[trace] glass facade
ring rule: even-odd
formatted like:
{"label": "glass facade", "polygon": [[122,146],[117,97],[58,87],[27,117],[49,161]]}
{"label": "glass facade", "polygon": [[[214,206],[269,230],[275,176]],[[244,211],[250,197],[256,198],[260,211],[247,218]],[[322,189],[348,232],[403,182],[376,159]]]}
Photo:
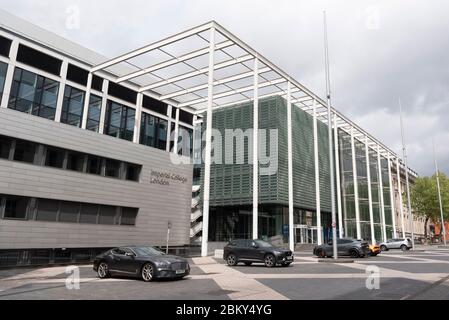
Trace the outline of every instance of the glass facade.
{"label": "glass facade", "polygon": [[106,111],[106,115],[104,133],[111,136],[126,140],[131,141],[133,140],[135,117],[135,109],[117,103],[112,101],[108,101]]}
{"label": "glass facade", "polygon": [[141,122],[140,137],[140,144],[156,148],[163,150],[166,150],[167,138],[168,121],[149,114],[142,112]]}
{"label": "glass facade", "polygon": [[[369,163],[374,231],[374,237],[377,242],[383,240],[382,229],[383,219],[380,193],[383,194],[383,206],[385,214],[385,222],[387,233],[387,238],[391,238],[392,234],[392,224],[390,192],[390,184],[388,170],[388,162],[386,158],[381,157],[382,186],[380,185],[378,159],[377,151],[369,148],[368,153],[368,160],[366,157],[365,144],[354,138],[355,157],[356,161],[357,187],[359,202],[360,225],[361,237],[366,240],[371,241],[371,224],[369,212],[369,204],[367,162]],[[351,139],[350,135],[343,130],[339,130],[340,167],[342,198],[342,207],[343,211],[345,236],[357,238],[357,225],[355,215],[355,205],[353,173]]]}
{"label": "glass facade", "polygon": [[70,86],[66,86],[65,88],[63,104],[62,109],[61,119],[61,123],[65,123],[74,126],[81,127],[82,122],[84,102],[85,96],[85,92],[74,88]]}
{"label": "glass facade", "polygon": [[353,169],[352,156],[351,139],[350,135],[339,129],[340,162],[341,188],[344,223],[344,234],[348,237],[357,237],[356,228],[356,220],[355,205],[354,190]]}
{"label": "glass facade", "polygon": [[4,87],[7,70],[7,64],[2,62],[0,62],[0,102],[1,104]]}
{"label": "glass facade", "polygon": [[59,87],[59,83],[55,81],[25,70],[16,67],[14,74],[8,107],[9,108],[41,117],[54,120],[55,116],[58,93]]}
{"label": "glass facade", "polygon": [[99,132],[100,118],[101,114],[102,98],[98,96],[91,94],[90,96],[88,110],[86,129],[89,130],[96,132]]}

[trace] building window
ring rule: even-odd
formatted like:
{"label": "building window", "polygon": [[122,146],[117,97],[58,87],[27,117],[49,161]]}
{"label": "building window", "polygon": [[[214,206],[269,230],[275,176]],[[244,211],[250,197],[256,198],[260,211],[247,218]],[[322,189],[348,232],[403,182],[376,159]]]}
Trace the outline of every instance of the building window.
{"label": "building window", "polygon": [[137,211],[137,209],[133,208],[122,208],[121,213],[120,225],[135,225],[136,221]]}
{"label": "building window", "polygon": [[12,145],[12,141],[13,141],[11,138],[3,136],[0,136],[0,158],[3,159],[9,159],[10,150]]}
{"label": "building window", "polygon": [[26,219],[27,217],[27,213],[29,201],[29,198],[24,197],[8,196],[6,198],[6,203],[5,207],[4,218],[13,219]]}
{"label": "building window", "polygon": [[62,108],[61,121],[63,123],[79,127],[81,128],[85,95],[83,91],[73,88],[67,85],[65,88],[63,104]]}
{"label": "building window", "polygon": [[112,206],[102,205],[101,207],[100,205],[99,220],[99,224],[107,224],[111,225],[115,224],[116,212],[117,207]]}
{"label": "building window", "polygon": [[[5,208],[3,216],[4,219],[28,219],[40,221],[77,223],[90,224],[123,225],[135,225],[138,212],[138,208],[131,208],[123,207],[66,201],[47,199],[39,199],[27,197],[4,195],[0,194],[0,218],[2,211],[1,206]],[[37,211],[36,216],[28,215],[28,211]],[[36,202],[36,210],[28,209],[33,207]]]}
{"label": "building window", "polygon": [[59,86],[58,82],[37,75],[31,72],[17,68],[15,70],[8,107],[12,109],[49,119],[54,120],[56,109],[57,99]]}
{"label": "building window", "polygon": [[79,222],[82,223],[95,224],[97,223],[97,219],[98,211],[99,206],[94,204],[83,204],[85,203],[81,204],[80,218]]}
{"label": "building window", "polygon": [[108,159],[106,159],[105,164],[105,176],[110,177],[120,178],[120,167],[121,165],[119,161]]}
{"label": "building window", "polygon": [[102,102],[102,98],[95,95],[90,95],[89,105],[88,110],[87,122],[86,129],[96,132],[99,132],[99,128],[101,111]]}
{"label": "building window", "polygon": [[36,220],[41,221],[50,221],[54,222],[57,221],[57,217],[59,206],[59,202],[54,200],[46,199],[40,199],[38,200],[37,213]]}
{"label": "building window", "polygon": [[16,140],[15,150],[14,153],[14,158],[12,158],[16,161],[21,161],[31,163],[33,164],[36,151],[36,144],[29,142],[26,141]]}
{"label": "building window", "polygon": [[87,167],[87,172],[91,174],[96,174],[100,175],[102,172],[102,158],[101,158],[94,156],[90,155],[88,156]]}
{"label": "building window", "polygon": [[70,151],[68,152],[67,163],[67,169],[70,170],[79,172],[83,172],[84,170],[84,161],[85,157],[83,154],[75,152]]}
{"label": "building window", "polygon": [[0,62],[0,104],[2,100],[2,98],[4,87],[6,77],[7,69],[7,64],[2,62]]}
{"label": "building window", "polygon": [[50,167],[59,168],[63,168],[64,161],[65,155],[65,150],[57,148],[53,148],[49,147],[47,149],[45,161],[45,165]]}
{"label": "building window", "polygon": [[193,129],[182,126],[179,126],[178,146],[179,152],[178,150],[178,154],[190,157],[194,156],[193,155]]}
{"label": "building window", "polygon": [[129,107],[127,107],[108,100],[106,112],[105,129],[105,134],[127,140],[132,142],[133,138],[135,118],[135,110]]}
{"label": "building window", "polygon": [[129,164],[126,164],[126,173],[125,178],[126,180],[135,181],[139,181],[141,166],[131,164],[127,163]]}
{"label": "building window", "polygon": [[19,44],[17,55],[17,61],[21,62],[39,69],[58,76],[60,75],[61,65],[62,65],[62,61],[52,56],[46,54],[42,52],[26,46],[21,44]]}
{"label": "building window", "polygon": [[59,220],[59,222],[70,222],[74,223],[78,222],[78,217],[80,209],[80,204],[75,202],[70,202],[62,201],[60,205]]}
{"label": "building window", "polygon": [[140,138],[140,144],[141,144],[157,148],[162,150],[166,150],[167,136],[167,131],[168,123],[167,121],[151,115],[146,113],[142,113],[141,125]]}
{"label": "building window", "polygon": [[[12,160],[26,162],[37,165],[70,170],[79,172],[99,175],[138,182],[139,180],[142,165],[134,164],[122,161],[91,155],[56,147],[39,144],[32,142],[23,140],[19,140],[9,137],[0,135],[0,159]],[[40,150],[43,150],[42,157]]]}

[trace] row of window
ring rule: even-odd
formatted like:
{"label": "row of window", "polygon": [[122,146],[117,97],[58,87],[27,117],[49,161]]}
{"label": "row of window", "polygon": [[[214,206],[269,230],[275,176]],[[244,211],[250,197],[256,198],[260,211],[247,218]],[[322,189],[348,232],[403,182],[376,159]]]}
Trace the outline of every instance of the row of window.
{"label": "row of window", "polygon": [[[23,44],[19,44],[16,59],[17,61],[57,76],[61,76],[62,61],[57,58],[30,47]],[[132,104],[136,104],[137,98],[137,92],[122,85],[111,82],[108,87],[108,94],[128,102]],[[66,79],[86,87],[88,82],[89,71],[69,63],[67,67]],[[167,105],[144,94],[143,101],[143,106],[146,108],[162,114],[167,114]],[[0,36],[0,54],[9,58],[11,45],[12,41],[4,37]],[[103,78],[92,74],[91,88],[101,92],[103,91]],[[186,123],[192,123],[193,119],[193,115],[183,110],[180,110],[180,120]],[[172,118],[175,114],[172,112]]]}
{"label": "row of window", "polygon": [[[59,86],[58,82],[17,67],[14,73],[8,108],[53,120],[55,118]],[[135,121],[135,109],[108,100],[106,106],[104,134],[131,141],[133,140]],[[163,150],[166,150],[168,121],[146,113],[142,113],[140,136],[139,143]],[[85,98],[85,91],[66,85],[64,93],[60,122],[78,127],[82,127]],[[86,125],[86,129],[99,133],[102,98],[92,93],[89,98]],[[180,137],[185,131],[189,136],[189,141],[193,140],[193,134],[191,129],[180,126]],[[4,72],[0,64],[0,88],[2,88],[6,71],[6,65]],[[174,123],[171,130],[174,131]]]}
{"label": "row of window", "polygon": [[132,181],[139,181],[139,178],[142,166],[125,162],[69,150],[36,143],[4,136],[0,136],[0,159],[19,161],[56,168],[74,171],[84,173],[93,174]]}
{"label": "row of window", "polygon": [[90,224],[119,225],[135,225],[138,212],[137,208],[122,207],[96,204],[46,199],[6,195],[0,195],[0,216],[5,219],[31,220],[53,222],[79,223]]}

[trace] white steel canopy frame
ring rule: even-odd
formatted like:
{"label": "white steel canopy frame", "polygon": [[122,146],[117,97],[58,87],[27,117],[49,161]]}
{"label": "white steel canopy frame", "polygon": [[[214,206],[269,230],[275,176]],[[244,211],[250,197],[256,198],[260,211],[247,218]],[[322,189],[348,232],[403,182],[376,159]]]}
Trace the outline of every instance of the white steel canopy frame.
{"label": "white steel canopy frame", "polygon": [[[284,97],[292,107],[300,108],[324,123],[328,123],[326,101],[315,94],[215,21],[211,21],[206,23],[121,55],[92,67],[89,76],[97,75],[164,102],[178,110],[183,109],[200,117],[207,113],[206,124],[207,132],[213,128],[209,122],[212,117],[212,110],[252,101],[254,110],[257,111],[257,102],[264,98],[276,96]],[[394,152],[335,109],[331,108],[334,130],[344,130],[355,138],[368,143],[369,147],[392,160],[400,160]],[[204,197],[202,254],[207,255],[207,239],[210,166],[210,139],[206,131],[206,152]],[[257,176],[253,182],[253,201],[257,201]],[[253,231],[257,233],[257,219],[253,219]],[[257,203],[255,203],[253,209],[253,217],[257,217]],[[290,228],[290,247],[293,247],[293,235]],[[290,199],[289,204],[290,216],[292,211],[292,204]],[[254,166],[258,155],[254,154]],[[417,176],[415,172],[409,171],[413,176]],[[256,113],[253,120],[257,120]]]}

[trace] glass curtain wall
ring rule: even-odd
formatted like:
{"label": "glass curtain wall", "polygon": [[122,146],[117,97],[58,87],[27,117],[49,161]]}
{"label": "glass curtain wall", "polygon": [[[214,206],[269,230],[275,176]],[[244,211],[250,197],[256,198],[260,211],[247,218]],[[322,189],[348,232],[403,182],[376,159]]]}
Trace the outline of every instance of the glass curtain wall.
{"label": "glass curtain wall", "polygon": [[365,144],[356,139],[355,140],[356,166],[357,176],[359,207],[360,218],[361,234],[362,239],[370,241],[371,239],[370,217],[369,212],[368,180],[367,177],[366,163],[366,159]]}
{"label": "glass curtain wall", "polygon": [[382,232],[380,203],[379,182],[378,165],[377,156],[377,152],[371,149],[369,150],[370,166],[371,184],[372,196],[373,216],[375,236],[375,240],[378,241],[382,239]]}
{"label": "glass curtain wall", "polygon": [[344,235],[347,237],[356,237],[356,228],[355,205],[354,194],[353,171],[352,159],[351,136],[339,128],[340,165],[342,200],[344,220]]}
{"label": "glass curtain wall", "polygon": [[387,239],[393,238],[392,214],[392,210],[390,194],[390,183],[388,171],[388,161],[385,157],[381,157],[382,180],[383,187],[384,209],[385,215],[386,235]]}

